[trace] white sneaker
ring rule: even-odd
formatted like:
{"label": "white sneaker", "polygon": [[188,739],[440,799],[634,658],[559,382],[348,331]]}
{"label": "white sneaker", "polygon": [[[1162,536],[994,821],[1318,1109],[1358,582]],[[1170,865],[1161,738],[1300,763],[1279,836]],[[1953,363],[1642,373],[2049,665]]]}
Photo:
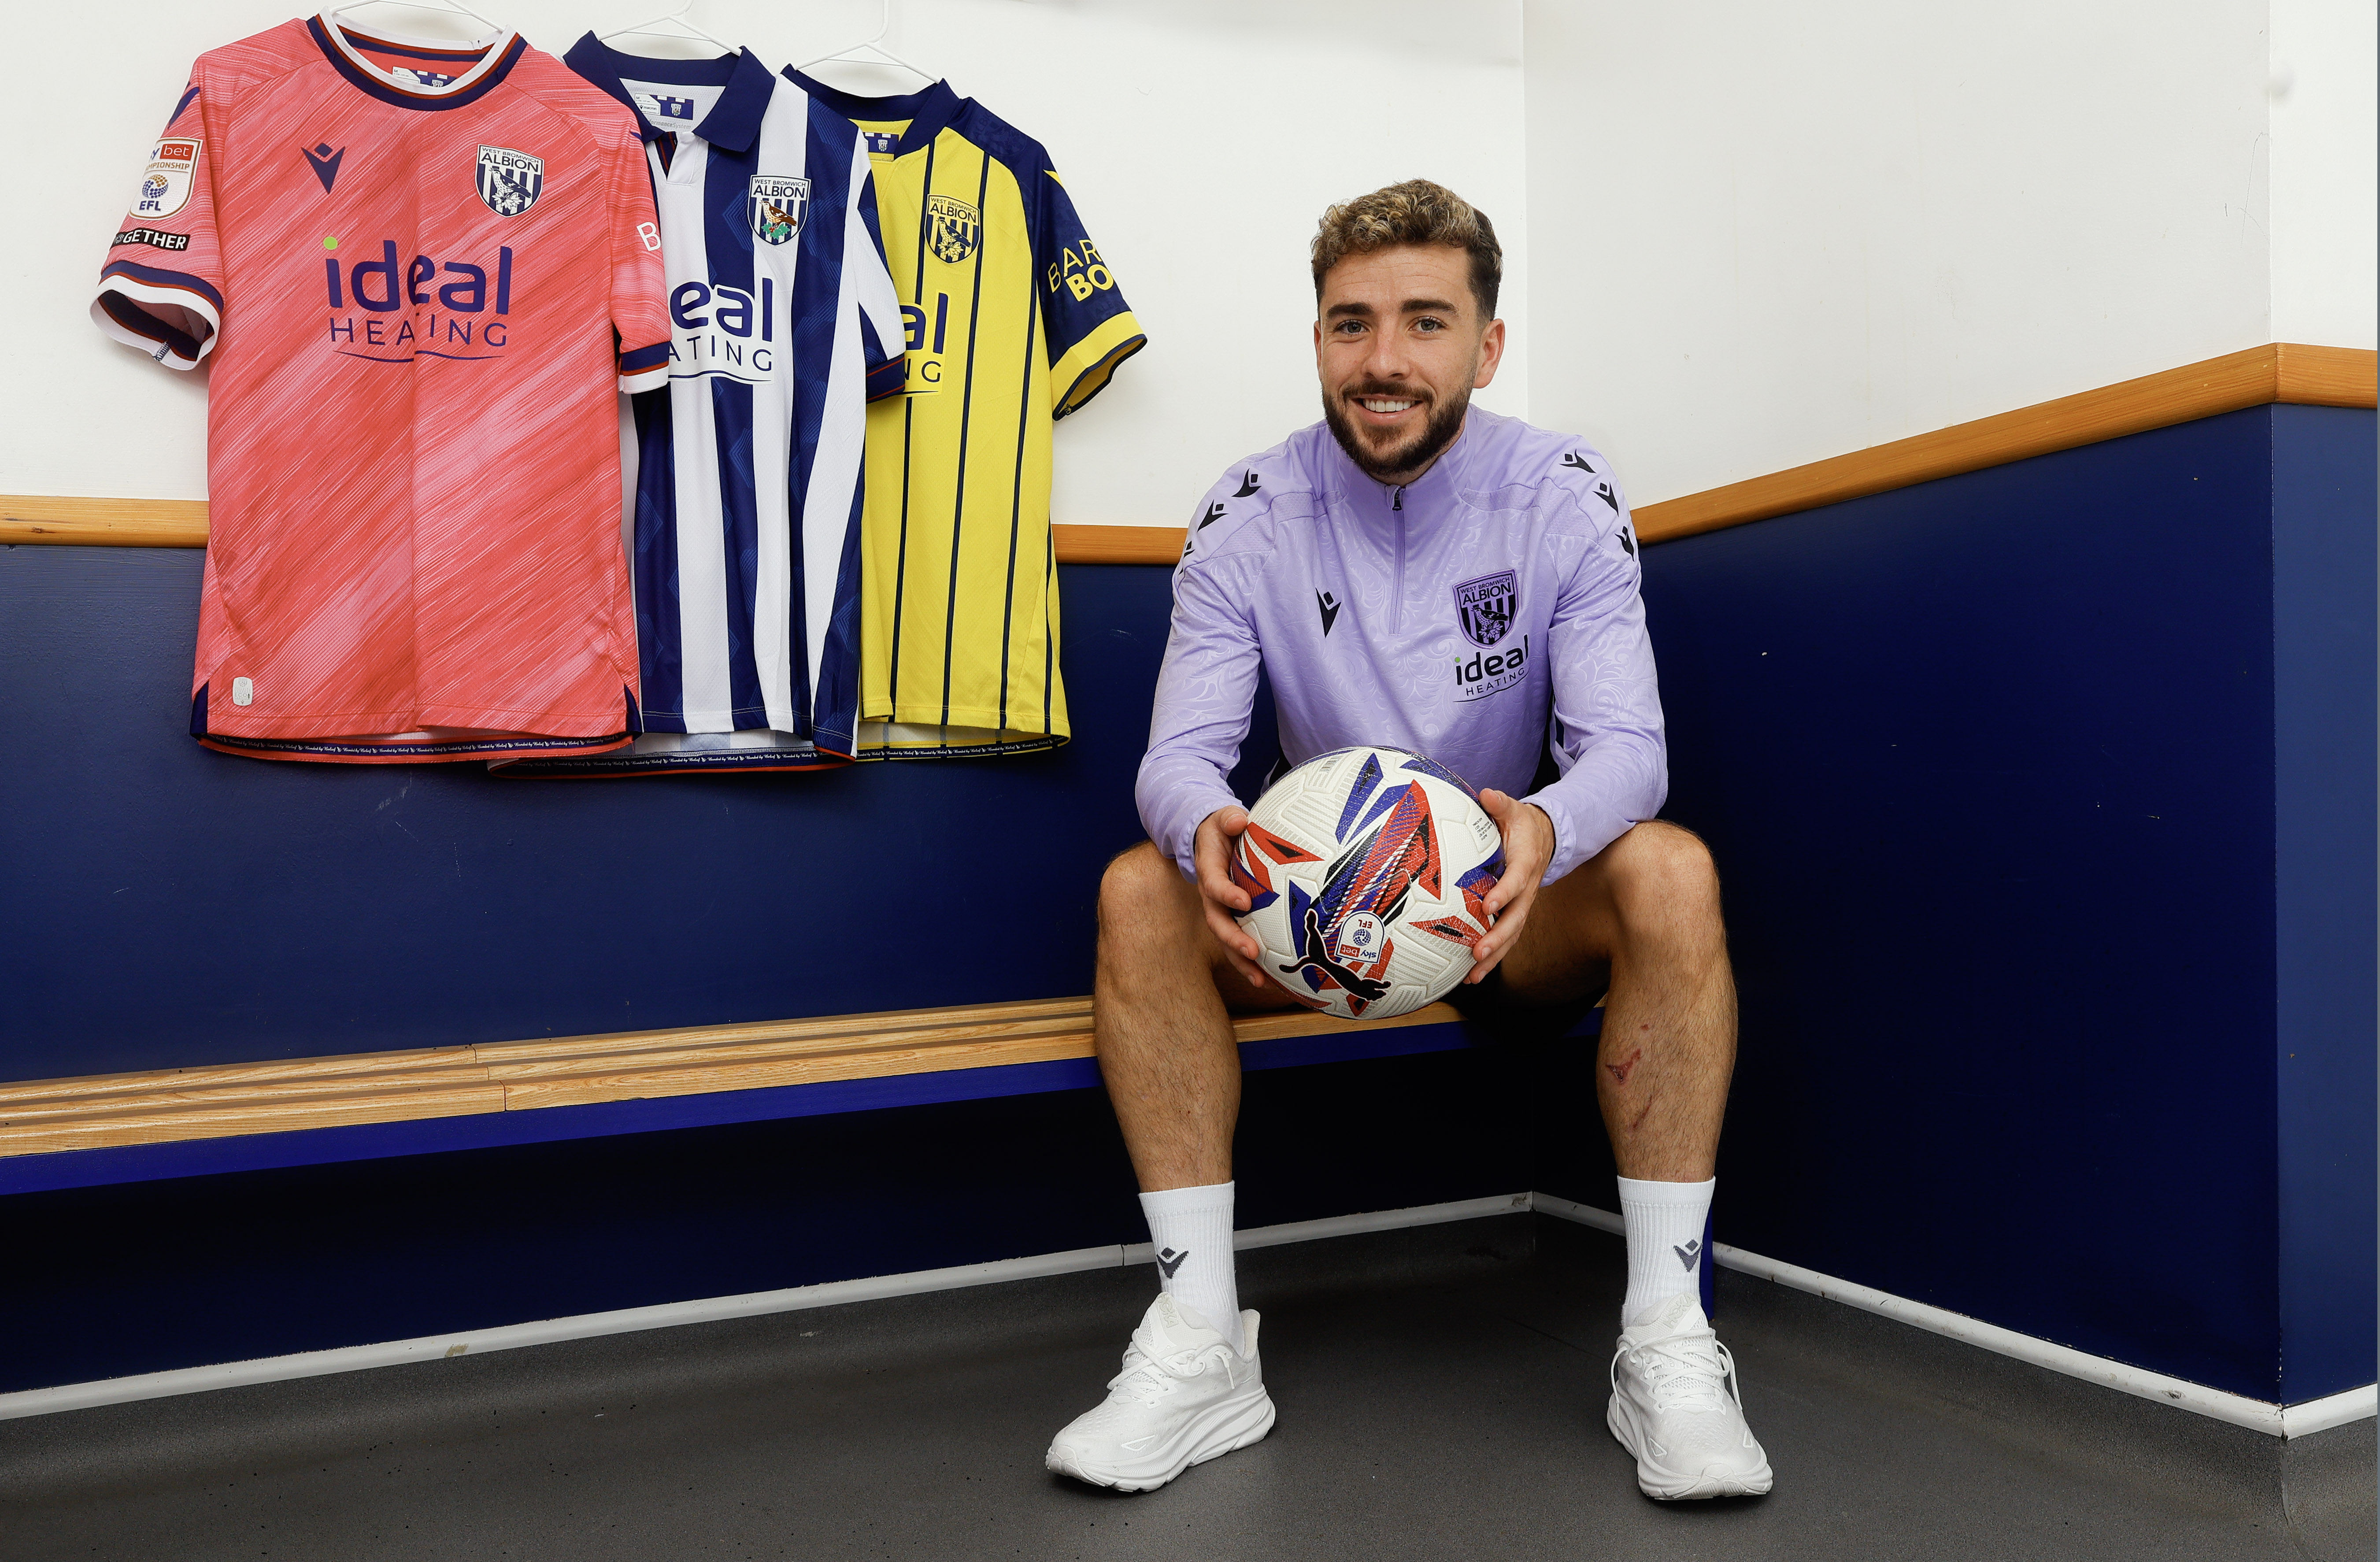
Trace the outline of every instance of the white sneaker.
{"label": "white sneaker", "polygon": [[1622,1333],[1610,1369],[1612,1391],[1606,1421],[1615,1438],[1636,1458],[1639,1485],[1645,1495],[1661,1500],[1767,1494],[1774,1481],[1765,1452],[1748,1427],[1731,1353],[1718,1342],[1692,1292],[1671,1299],[1654,1317]]}
{"label": "white sneaker", "polygon": [[1142,1317],[1105,1401],[1069,1424],[1054,1438],[1045,1460],[1050,1471],[1128,1492],[1161,1487],[1189,1467],[1261,1440],[1274,1424],[1275,1410],[1263,1386],[1257,1347],[1259,1315],[1252,1310],[1242,1313],[1247,1353],[1243,1357],[1192,1311],[1179,1307],[1171,1294],[1161,1294]]}

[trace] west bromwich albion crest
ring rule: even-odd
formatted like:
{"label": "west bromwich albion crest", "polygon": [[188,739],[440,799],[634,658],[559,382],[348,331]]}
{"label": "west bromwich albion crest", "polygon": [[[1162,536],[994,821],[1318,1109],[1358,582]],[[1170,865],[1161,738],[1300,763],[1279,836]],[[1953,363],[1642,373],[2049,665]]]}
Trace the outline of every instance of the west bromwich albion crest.
{"label": "west bromwich albion crest", "polygon": [[1477,648],[1491,648],[1509,633],[1517,605],[1517,572],[1508,570],[1463,582],[1453,587],[1459,624],[1466,638]]}
{"label": "west bromwich albion crest", "polygon": [[810,197],[811,184],[808,178],[755,174],[749,180],[746,210],[748,224],[755,236],[770,245],[783,245],[799,234]]}
{"label": "west bromwich albion crest", "polygon": [[542,160],[511,149],[480,145],[478,149],[476,174],[478,193],[485,205],[499,215],[519,216],[533,207],[542,189]]}
{"label": "west bromwich albion crest", "polygon": [[975,253],[981,236],[981,218],[977,207],[951,197],[932,195],[927,200],[928,243],[936,258],[947,263],[963,263]]}

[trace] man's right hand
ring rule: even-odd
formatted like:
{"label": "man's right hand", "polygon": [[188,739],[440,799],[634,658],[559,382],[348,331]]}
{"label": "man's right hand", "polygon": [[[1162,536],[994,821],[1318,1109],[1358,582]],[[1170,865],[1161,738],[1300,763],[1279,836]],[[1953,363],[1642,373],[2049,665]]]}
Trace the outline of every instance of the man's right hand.
{"label": "man's right hand", "polygon": [[1257,940],[1239,926],[1235,916],[1250,908],[1250,897],[1230,878],[1230,863],[1234,845],[1246,828],[1249,817],[1245,810],[1233,805],[1212,813],[1200,823],[1194,836],[1193,854],[1204,916],[1234,969],[1260,990],[1269,981],[1256,963],[1262,955]]}

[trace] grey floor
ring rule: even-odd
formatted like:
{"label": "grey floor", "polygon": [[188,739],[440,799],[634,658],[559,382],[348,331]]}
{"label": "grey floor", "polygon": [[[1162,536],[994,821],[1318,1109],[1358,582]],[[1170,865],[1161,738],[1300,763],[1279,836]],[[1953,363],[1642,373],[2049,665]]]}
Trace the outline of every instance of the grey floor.
{"label": "grey floor", "polygon": [[1539,1217],[1519,1216],[1245,1253],[1243,1291],[1266,1315],[1267,1364],[1281,1419],[1269,1439],[1141,1497],[1097,1492],[1046,1474],[1040,1452],[1055,1428],[1096,1399],[1154,1282],[1140,1267],[580,1342],[0,1423],[0,1557],[18,1558],[1698,1558],[2150,1559],[2370,1558],[2375,1554],[2374,1423],[2286,1443],[2073,1381],[1756,1280],[1722,1276],[1719,1326],[1742,1362],[1751,1413],[1779,1475],[1767,1498],[1668,1506],[1639,1497],[1629,1461],[1603,1430],[1604,1375],[1622,1274],[1617,1240]]}

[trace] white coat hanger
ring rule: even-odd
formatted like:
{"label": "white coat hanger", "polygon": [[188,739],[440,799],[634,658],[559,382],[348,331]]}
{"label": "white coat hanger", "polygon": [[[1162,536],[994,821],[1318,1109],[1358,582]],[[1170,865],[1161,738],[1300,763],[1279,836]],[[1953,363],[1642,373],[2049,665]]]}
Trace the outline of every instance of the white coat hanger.
{"label": "white coat hanger", "polygon": [[371,5],[389,5],[410,9],[464,16],[499,34],[508,32],[509,29],[470,9],[457,0],[353,0],[328,12],[328,19],[334,25],[339,25],[347,14]]}
{"label": "white coat hanger", "polygon": [[[688,19],[692,0],[682,0],[677,6],[644,21],[599,35],[599,42],[608,43],[616,39],[631,36],[647,36],[679,39],[690,38],[712,44],[727,55],[738,53],[738,48],[704,30]],[[663,32],[661,29],[663,23],[672,24],[679,30]]]}
{"label": "white coat hanger", "polygon": [[891,0],[883,0],[880,27],[871,37],[803,63],[794,68],[807,74],[819,65],[840,62],[873,65],[888,65],[912,73],[930,84],[941,79],[939,74],[928,71],[885,48],[882,42],[889,32]]}

